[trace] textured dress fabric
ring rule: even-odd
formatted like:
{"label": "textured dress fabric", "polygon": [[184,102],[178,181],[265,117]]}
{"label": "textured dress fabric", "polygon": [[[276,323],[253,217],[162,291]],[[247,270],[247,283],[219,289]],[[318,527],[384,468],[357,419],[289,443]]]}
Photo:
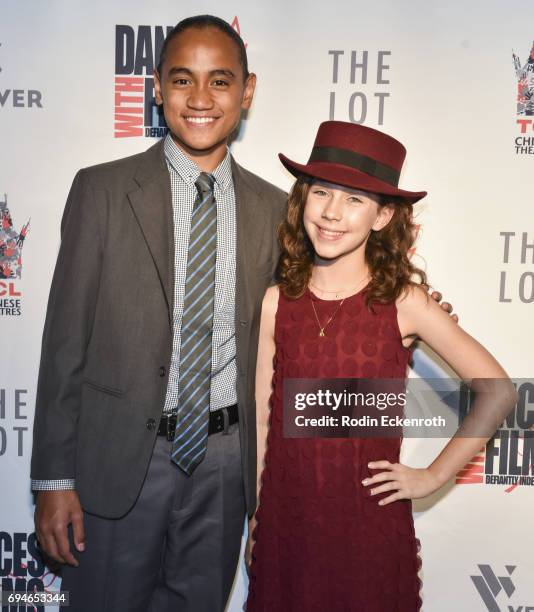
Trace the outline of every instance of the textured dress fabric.
{"label": "textured dress fabric", "polygon": [[283,438],[283,382],[285,378],[405,378],[411,351],[402,345],[395,304],[375,305],[372,313],[366,308],[364,290],[345,300],[320,338],[312,301],[322,326],[336,310],[340,301],[321,300],[309,291],[294,301],[280,293],[275,325],[276,350],[274,360],[273,390],[270,400],[270,423],[252,556],[247,612],[412,612],[421,609],[419,570],[419,542],[415,536],[410,500],[400,500],[382,507],[376,502],[390,493],[372,496],[360,481],[378,472],[367,469],[368,461],[379,460],[399,461],[401,438]]}

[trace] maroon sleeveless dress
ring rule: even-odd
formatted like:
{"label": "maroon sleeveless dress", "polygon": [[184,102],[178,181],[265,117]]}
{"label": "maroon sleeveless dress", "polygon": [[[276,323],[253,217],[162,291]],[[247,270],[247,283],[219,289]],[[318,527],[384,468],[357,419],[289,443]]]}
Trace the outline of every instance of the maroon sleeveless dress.
{"label": "maroon sleeveless dress", "polygon": [[374,313],[369,312],[364,303],[365,290],[346,299],[321,338],[311,299],[323,326],[340,302],[321,300],[307,290],[299,300],[286,299],[280,291],[275,327],[276,346],[269,431],[252,555],[247,612],[413,612],[420,610],[419,543],[415,536],[410,500],[400,500],[382,507],[376,503],[389,494],[371,495],[360,482],[373,474],[367,467],[369,461],[386,459],[398,463],[401,438],[375,439],[291,439],[283,437],[283,378],[405,378],[411,351],[402,346],[395,304],[374,306]]}

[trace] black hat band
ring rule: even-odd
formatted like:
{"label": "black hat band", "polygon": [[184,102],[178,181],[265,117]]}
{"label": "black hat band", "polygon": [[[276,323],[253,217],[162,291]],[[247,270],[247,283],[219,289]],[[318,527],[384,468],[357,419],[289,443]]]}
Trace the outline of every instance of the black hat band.
{"label": "black hat band", "polygon": [[397,188],[399,182],[400,172],[367,156],[349,150],[332,147],[314,147],[310,156],[308,163],[315,162],[327,162],[341,164],[363,172]]}

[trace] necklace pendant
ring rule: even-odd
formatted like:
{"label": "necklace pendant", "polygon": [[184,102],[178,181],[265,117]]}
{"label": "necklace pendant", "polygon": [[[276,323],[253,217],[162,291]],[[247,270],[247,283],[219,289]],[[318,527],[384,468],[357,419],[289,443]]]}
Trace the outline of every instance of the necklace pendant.
{"label": "necklace pendant", "polygon": [[319,337],[324,337],[325,335],[324,331],[325,330],[321,329],[319,335]]}

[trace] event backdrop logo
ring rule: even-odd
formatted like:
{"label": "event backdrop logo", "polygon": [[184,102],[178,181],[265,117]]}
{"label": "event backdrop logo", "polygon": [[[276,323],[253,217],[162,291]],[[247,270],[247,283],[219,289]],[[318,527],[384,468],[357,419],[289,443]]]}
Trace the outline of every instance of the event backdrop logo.
{"label": "event backdrop logo", "polygon": [[13,456],[22,457],[26,457],[31,449],[31,441],[29,433],[28,418],[27,409],[28,411],[27,389],[10,389],[0,388],[0,458],[10,452]]}
{"label": "event backdrop logo", "polygon": [[16,279],[21,279],[22,273],[22,249],[29,229],[30,219],[24,224],[19,232],[15,230],[7,200],[7,194],[4,194],[4,201],[0,200],[0,315],[17,316],[21,315],[21,302],[22,292],[17,289]]}
{"label": "event backdrop logo", "polygon": [[[42,108],[42,92],[35,89],[16,89],[6,88],[2,83],[0,86],[0,108],[10,107],[19,108],[28,108],[33,109],[38,108]],[[0,73],[2,73],[2,67],[0,67]]]}
{"label": "event backdrop logo", "polygon": [[[495,574],[490,565],[483,564],[479,564],[478,567],[481,573],[480,575],[470,576],[480,596],[484,602],[489,612],[499,612],[500,608],[497,602],[497,597],[502,590],[509,599],[516,589],[509,576],[499,577]],[[506,570],[510,576],[517,567],[506,565]]]}
{"label": "event backdrop logo", "polygon": [[[153,73],[158,64],[162,46],[166,36],[175,26],[158,26],[142,25],[138,26],[115,25],[115,77],[114,134],[115,138],[128,137],[163,137],[168,131],[163,114],[156,104],[155,97]],[[241,35],[238,17],[236,16],[230,24]]]}
{"label": "event backdrop logo", "polygon": [[[28,593],[35,592],[54,592],[58,590],[59,578],[47,569],[40,554],[35,533],[17,532],[12,533],[0,530],[0,566],[1,586],[3,591],[14,591]],[[18,606],[16,610],[34,610],[33,606]],[[45,609],[38,606],[38,610]],[[16,609],[12,606],[10,610]],[[7,606],[2,609],[7,610]]]}
{"label": "event backdrop logo", "polygon": [[518,83],[517,92],[517,115],[521,115],[534,116],[534,42],[528,59],[522,68],[519,57],[513,53],[513,61]]}
{"label": "event backdrop logo", "polygon": [[[498,576],[489,564],[479,564],[478,567],[480,571],[480,575],[470,575],[471,579],[477,591],[485,605],[488,612],[500,612],[505,609],[508,612],[534,612],[534,606],[530,605],[511,605],[510,600],[516,589],[515,585],[510,577],[516,569],[516,565],[504,565],[508,576]],[[501,608],[499,601],[505,606]]]}
{"label": "event backdrop logo", "polygon": [[504,268],[500,270],[499,287],[499,303],[505,303],[520,302],[524,304],[530,304],[534,302],[534,237],[526,231],[501,231],[499,235],[503,239],[502,262]]}
{"label": "event backdrop logo", "polygon": [[[385,103],[386,99],[390,97],[387,87],[390,83],[388,72],[390,68],[389,57],[392,51],[386,50],[381,50],[371,53],[367,50],[355,50],[331,49],[327,52],[332,58],[331,82],[333,87],[330,92],[329,105],[329,120],[346,120],[358,124],[364,124],[368,121],[380,125],[384,125]],[[346,85],[357,90],[352,92],[347,98],[342,98]]]}
{"label": "event backdrop logo", "polygon": [[[483,449],[456,475],[456,484],[473,484],[506,485],[505,493],[509,493],[519,486],[534,486],[534,412],[531,408],[534,398],[534,383],[529,380],[515,384],[518,394],[518,403]],[[470,403],[468,396],[470,390],[464,387],[460,402],[459,420],[461,422],[468,412]]]}
{"label": "event backdrop logo", "polygon": [[[516,120],[521,135],[530,132],[534,132],[534,42],[528,58],[523,67],[518,56],[513,51],[513,60],[517,81],[517,116],[526,118],[517,118]],[[517,154],[534,154],[534,136],[519,136],[515,138],[515,148]]]}

